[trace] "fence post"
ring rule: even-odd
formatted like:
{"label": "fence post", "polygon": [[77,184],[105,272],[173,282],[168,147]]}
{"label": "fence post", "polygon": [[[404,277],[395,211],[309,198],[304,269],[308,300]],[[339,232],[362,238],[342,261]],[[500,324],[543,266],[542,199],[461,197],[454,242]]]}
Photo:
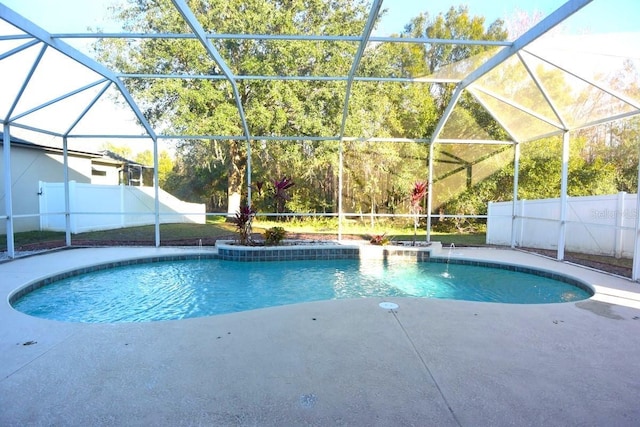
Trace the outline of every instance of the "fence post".
{"label": "fence post", "polygon": [[524,199],[520,200],[520,219],[519,223],[520,227],[519,226],[518,240],[517,244],[520,246],[524,246],[523,242],[525,233],[525,213],[526,201],[527,200]]}
{"label": "fence post", "polygon": [[38,183],[38,202],[39,208],[38,206],[39,220],[40,224],[39,227],[39,231],[43,231],[47,226],[47,220],[48,216],[43,214],[45,211],[46,206],[45,202],[46,192],[43,191],[43,182],[39,180]]}
{"label": "fence post", "polygon": [[[72,213],[78,211],[77,196],[77,184],[75,180],[70,180],[72,181],[68,181],[68,192],[69,210],[65,213],[68,214],[69,222],[70,233],[74,234],[78,233],[78,219],[79,215],[76,213]],[[66,218],[65,223],[66,225]]]}
{"label": "fence post", "polygon": [[621,258],[623,253],[623,234],[624,218],[625,202],[626,192],[619,192],[617,195],[617,206],[615,214],[616,216],[616,223],[614,243],[614,254],[615,258]]}
{"label": "fence post", "polygon": [[563,134],[562,161],[561,176],[560,208],[560,214],[559,223],[560,227],[558,235],[557,252],[557,261],[563,261],[565,252],[566,238],[567,207],[568,205],[568,166],[570,158],[570,143],[569,132],[565,131]]}
{"label": "fence post", "polygon": [[514,145],[514,167],[513,188],[512,211],[511,236],[511,248],[515,248],[516,244],[516,230],[517,208],[518,197],[519,177],[520,150],[520,144],[516,142]]}
{"label": "fence post", "polygon": [[4,170],[3,174],[4,180],[4,197],[6,221],[6,234],[7,254],[9,258],[15,258],[14,227],[12,190],[13,178],[11,172],[11,147],[10,128],[9,124],[4,124],[3,137],[3,166]]}
{"label": "fence post", "polygon": [[65,242],[66,246],[71,246],[71,228],[70,224],[69,191],[69,186],[68,188],[69,180],[69,170],[68,147],[68,143],[67,136],[63,136],[63,176],[64,184],[63,182],[64,194],[64,208],[65,214],[64,218],[65,230]]}
{"label": "fence post", "polygon": [[120,225],[122,228],[126,227],[125,214],[125,185],[121,183],[120,188],[120,211],[119,209],[120,215]]}
{"label": "fence post", "polygon": [[[637,191],[636,198],[636,208],[634,222],[635,222],[634,239],[633,264],[632,265],[632,280],[636,281],[640,280],[640,191]],[[640,179],[640,165],[638,171],[638,176]]]}

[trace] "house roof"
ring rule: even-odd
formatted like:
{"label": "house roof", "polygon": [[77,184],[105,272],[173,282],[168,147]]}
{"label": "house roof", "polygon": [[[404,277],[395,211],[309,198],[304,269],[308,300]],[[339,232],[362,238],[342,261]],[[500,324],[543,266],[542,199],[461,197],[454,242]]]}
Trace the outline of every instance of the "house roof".
{"label": "house roof", "polygon": [[[38,144],[19,138],[11,136],[11,145],[14,146],[46,152],[50,153],[63,154],[63,149],[59,147]],[[71,149],[67,151],[71,155],[82,157],[98,158],[103,155],[100,153],[78,150],[71,150]],[[0,146],[4,146],[4,134],[0,131]]]}
{"label": "house roof", "polygon": [[149,166],[146,166],[138,162],[133,161],[127,158],[112,151],[108,150],[103,150],[101,153],[103,157],[103,158],[107,158],[120,163],[125,163],[129,165],[136,166],[144,168],[149,168]]}
{"label": "house roof", "polygon": [[[100,152],[94,152],[69,149],[68,153],[73,156],[80,157],[88,157],[103,164],[121,164],[125,163],[131,165],[147,168],[149,167],[139,163],[128,159],[109,150],[104,150]],[[44,145],[31,142],[18,138],[12,137],[11,142],[12,146],[16,146],[24,148],[42,151],[50,153],[61,154],[63,153],[63,148]],[[0,131],[0,146],[4,144],[3,133]]]}

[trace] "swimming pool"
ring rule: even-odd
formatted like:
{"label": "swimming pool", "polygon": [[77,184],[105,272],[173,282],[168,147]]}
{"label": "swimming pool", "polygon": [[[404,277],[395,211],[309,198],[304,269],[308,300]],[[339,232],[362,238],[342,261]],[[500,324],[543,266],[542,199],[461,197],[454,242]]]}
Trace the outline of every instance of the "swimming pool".
{"label": "swimming pool", "polygon": [[522,304],[570,302],[589,298],[592,294],[586,286],[519,271],[484,266],[437,262],[414,262],[403,260],[356,260],[350,259],[245,263],[215,259],[191,259],[127,265],[80,274],[58,280],[12,299],[13,308],[30,315],[60,321],[103,323],[171,320],[215,315],[304,302],[349,298],[376,297],[382,298],[403,297],[436,298]]}

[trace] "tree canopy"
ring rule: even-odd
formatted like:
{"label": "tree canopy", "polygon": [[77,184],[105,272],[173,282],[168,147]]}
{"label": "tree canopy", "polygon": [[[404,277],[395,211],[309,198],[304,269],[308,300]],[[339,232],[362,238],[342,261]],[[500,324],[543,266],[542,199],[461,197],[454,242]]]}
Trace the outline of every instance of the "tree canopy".
{"label": "tree canopy", "polygon": [[[289,176],[296,182],[286,206],[296,212],[333,212],[337,210],[340,130],[346,82],[339,81],[295,79],[300,76],[348,75],[358,43],[332,40],[279,40],[255,38],[225,38],[212,41],[235,75],[283,76],[291,79],[238,79],[238,90],[251,135],[298,137],[302,139],[251,140],[252,183],[270,183]],[[400,213],[409,211],[409,192],[414,182],[427,180],[428,144],[421,142],[377,142],[368,138],[401,138],[429,140],[454,88],[451,84],[406,83],[375,81],[356,81],[352,86],[345,134],[358,137],[344,141],[344,181],[342,189],[345,211],[368,213]],[[174,167],[165,180],[167,189],[186,200],[206,202],[210,211],[235,211],[246,194],[247,148],[236,102],[229,82],[223,78],[174,78],[127,79],[127,87],[143,107],[145,116],[154,124],[170,132],[192,135],[227,135],[231,137],[184,140],[178,145]],[[367,19],[367,3],[361,0],[295,0],[291,1],[231,0],[223,2],[203,2],[193,10],[206,31],[215,33],[360,35]],[[487,201],[512,198],[513,150],[506,147],[473,147],[438,145],[435,150],[436,169],[432,178],[441,194],[433,209],[482,213]],[[123,73],[174,74],[222,74],[220,68],[196,39],[188,43],[146,38],[125,41],[105,38],[95,46],[101,58]],[[356,75],[416,78],[429,75],[457,61],[481,53],[488,48],[475,44],[401,43],[369,44]],[[628,166],[612,166],[604,160],[617,159],[624,164],[624,150],[632,152],[633,142],[590,150],[594,145],[586,135],[576,142],[571,167],[570,194],[598,194],[637,187]],[[471,15],[467,6],[461,6],[433,15],[426,11],[411,19],[400,36],[500,41],[508,38],[503,20],[487,24],[484,17]],[[560,170],[557,141],[541,141],[522,151],[520,198],[543,197],[557,195]],[[166,2],[154,0],[129,0],[126,7],[116,12],[129,32],[183,33],[188,30],[184,19]],[[487,134],[498,140],[509,140],[505,131],[470,94],[461,101],[461,122],[478,123]],[[261,210],[272,211],[274,204],[257,190],[253,200]],[[562,93],[562,81],[555,88]]]}

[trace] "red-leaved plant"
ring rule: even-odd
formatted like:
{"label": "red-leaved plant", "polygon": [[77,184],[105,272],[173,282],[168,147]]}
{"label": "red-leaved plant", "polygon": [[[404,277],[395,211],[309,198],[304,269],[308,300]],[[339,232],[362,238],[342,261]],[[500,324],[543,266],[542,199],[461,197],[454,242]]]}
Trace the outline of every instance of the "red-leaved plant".
{"label": "red-leaved plant", "polygon": [[428,182],[418,181],[414,183],[410,196],[411,198],[410,202],[411,204],[410,208],[411,212],[414,216],[414,233],[413,244],[415,247],[416,241],[417,229],[419,225],[419,216],[422,209],[422,202],[423,198],[427,195],[428,191]]}
{"label": "red-leaved plant", "polygon": [[235,215],[233,221],[239,234],[239,243],[242,245],[247,245],[251,243],[252,223],[253,218],[255,217],[256,211],[247,205],[242,205]]}
{"label": "red-leaved plant", "polygon": [[283,213],[287,201],[291,199],[287,191],[287,190],[294,185],[295,185],[293,181],[285,176],[282,179],[273,181],[274,191],[274,197],[276,205],[276,213]]}
{"label": "red-leaved plant", "polygon": [[381,245],[381,246],[389,244],[390,240],[386,235],[386,233],[381,234],[383,235],[374,235],[370,237],[370,243],[374,245]]}

